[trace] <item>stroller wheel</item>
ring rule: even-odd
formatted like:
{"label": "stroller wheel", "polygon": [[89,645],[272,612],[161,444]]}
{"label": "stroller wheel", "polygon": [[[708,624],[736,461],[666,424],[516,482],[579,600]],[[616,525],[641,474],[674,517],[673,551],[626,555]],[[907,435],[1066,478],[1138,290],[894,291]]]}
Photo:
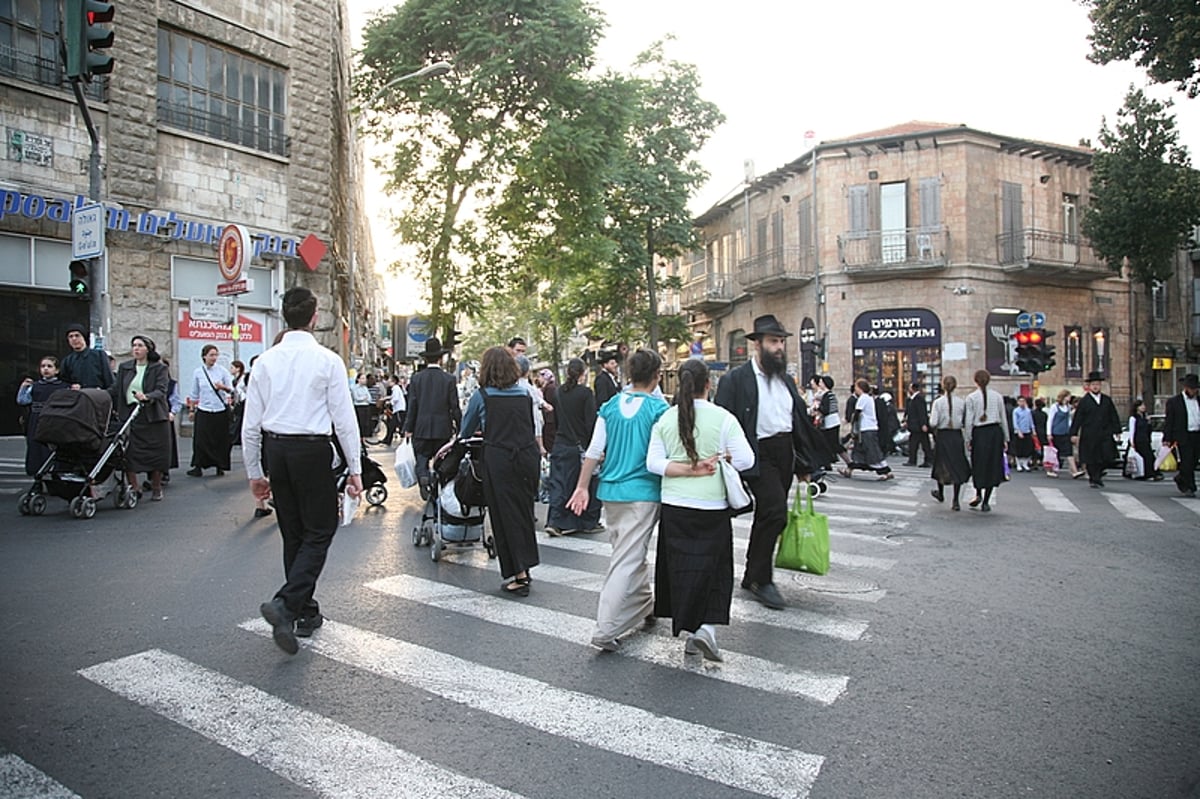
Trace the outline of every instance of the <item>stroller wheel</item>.
{"label": "stroller wheel", "polygon": [[69,511],[73,518],[83,518],[83,513],[82,509],[83,505],[83,497],[74,497],[69,504]]}
{"label": "stroller wheel", "polygon": [[826,494],[828,490],[828,484],[823,480],[817,484],[820,496]]}
{"label": "stroller wheel", "polygon": [[819,496],[820,490],[818,483],[807,483],[809,495],[813,497]]}
{"label": "stroller wheel", "polygon": [[137,491],[127,490],[123,499],[123,506],[127,509],[132,509],[136,507],[139,500],[139,495]]}
{"label": "stroller wheel", "polygon": [[81,512],[81,518],[90,519],[95,516],[97,509],[97,505],[96,501],[90,498],[85,498],[82,503]]}
{"label": "stroller wheel", "polygon": [[485,539],[484,546],[487,552],[489,559],[495,559],[497,556],[497,552],[494,539],[490,538]]}
{"label": "stroller wheel", "polygon": [[30,492],[26,492],[21,494],[18,500],[18,509],[21,515],[30,515],[31,511],[30,507],[31,497]]}
{"label": "stroller wheel", "polygon": [[435,562],[439,562],[443,546],[441,539],[435,535],[432,541],[430,553],[431,553],[431,559]]}
{"label": "stroller wheel", "polygon": [[30,511],[33,515],[42,515],[46,508],[47,502],[44,495],[36,495],[31,498],[29,503]]}
{"label": "stroller wheel", "polygon": [[388,492],[386,486],[381,484],[377,484],[371,486],[366,493],[366,498],[369,504],[373,506],[381,506],[386,500],[388,496]]}
{"label": "stroller wheel", "polygon": [[422,532],[422,526],[414,526],[411,536],[413,545],[417,547],[421,546],[423,537]]}
{"label": "stroller wheel", "polygon": [[116,509],[120,509],[124,507],[126,491],[125,487],[123,485],[115,489],[111,494],[113,507]]}

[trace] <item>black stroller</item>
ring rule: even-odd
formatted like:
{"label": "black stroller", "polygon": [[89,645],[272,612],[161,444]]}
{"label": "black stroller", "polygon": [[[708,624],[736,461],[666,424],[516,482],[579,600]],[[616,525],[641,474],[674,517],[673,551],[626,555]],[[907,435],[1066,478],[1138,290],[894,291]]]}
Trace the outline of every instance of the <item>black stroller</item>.
{"label": "black stroller", "polygon": [[136,406],[125,423],[113,432],[112,402],[108,392],[99,388],[55,392],[43,407],[35,433],[36,440],[52,447],[51,455],[36,473],[32,487],[19,496],[18,509],[22,515],[41,515],[46,509],[48,495],[68,500],[72,517],[91,519],[95,514],[99,501],[111,495],[114,507],[132,509],[139,503],[136,489],[127,483],[124,465],[130,427],[141,411],[140,405]]}
{"label": "black stroller", "polygon": [[[364,445],[361,452],[361,477],[363,496],[370,505],[375,507],[382,506],[388,497],[388,490],[386,486],[387,478],[382,468],[377,462],[370,458]],[[337,490],[339,494],[344,491],[349,474],[339,449],[338,456],[341,464],[337,478]]]}
{"label": "black stroller", "polygon": [[497,556],[494,538],[484,525],[486,509],[479,463],[483,441],[480,437],[456,441],[445,454],[435,458],[431,465],[432,484],[430,494],[423,511],[421,523],[412,530],[413,546],[431,545],[431,560],[439,561],[444,550],[473,548],[477,544],[482,544],[491,559]]}

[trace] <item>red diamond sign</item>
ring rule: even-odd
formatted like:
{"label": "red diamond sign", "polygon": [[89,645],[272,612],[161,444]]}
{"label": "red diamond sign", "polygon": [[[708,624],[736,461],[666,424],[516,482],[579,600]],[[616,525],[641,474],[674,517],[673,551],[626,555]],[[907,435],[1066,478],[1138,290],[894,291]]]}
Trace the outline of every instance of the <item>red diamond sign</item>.
{"label": "red diamond sign", "polygon": [[309,234],[300,245],[298,249],[298,253],[305,264],[311,271],[315,271],[327,251],[327,246],[317,237],[313,234]]}

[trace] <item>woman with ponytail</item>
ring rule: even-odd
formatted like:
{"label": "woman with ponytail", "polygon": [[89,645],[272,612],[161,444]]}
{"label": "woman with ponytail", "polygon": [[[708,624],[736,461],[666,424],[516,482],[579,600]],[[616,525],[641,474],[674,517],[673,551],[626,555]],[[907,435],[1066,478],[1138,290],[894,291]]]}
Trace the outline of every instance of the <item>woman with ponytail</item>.
{"label": "woman with ponytail", "polygon": [[708,367],[699,359],[688,359],[679,368],[679,385],[674,405],[653,427],[647,458],[647,469],[662,476],[662,503],[655,578],[656,592],[655,615],[673,619],[673,633],[688,632],[684,653],[701,654],[708,660],[722,660],[713,625],[728,625],[733,587],[732,525],[724,484],[717,459],[727,459],[738,472],[754,466],[755,456],[736,417],[706,399],[711,387]]}
{"label": "woman with ponytail", "polygon": [[565,506],[575,488],[580,472],[582,455],[591,439],[596,419],[596,403],[593,391],[580,381],[587,372],[587,365],[580,358],[572,358],[567,366],[566,380],[554,391],[552,402],[557,425],[554,443],[549,455],[550,471],[548,482],[548,508],[545,532],[551,536],[558,536],[582,530],[586,532],[597,531],[600,526],[601,502],[595,497],[594,484],[589,487],[589,503],[581,515],[575,515]]}
{"label": "woman with ponytail", "polygon": [[931,477],[937,482],[937,489],[930,493],[939,503],[944,501],[944,485],[953,485],[952,510],[960,511],[960,486],[971,478],[971,469],[967,458],[963,430],[965,426],[966,405],[963,400],[954,401],[953,393],[957,386],[956,377],[947,374],[942,381],[943,394],[933,402],[929,423],[935,434],[934,464]]}

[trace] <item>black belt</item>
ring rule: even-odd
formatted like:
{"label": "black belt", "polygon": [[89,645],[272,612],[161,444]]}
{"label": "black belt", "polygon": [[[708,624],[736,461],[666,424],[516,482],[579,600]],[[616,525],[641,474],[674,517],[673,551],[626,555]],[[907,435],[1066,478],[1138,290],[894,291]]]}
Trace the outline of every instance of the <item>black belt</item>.
{"label": "black belt", "polygon": [[331,436],[327,434],[322,435],[306,434],[279,434],[263,430],[263,434],[267,439],[317,442],[330,442]]}
{"label": "black belt", "polygon": [[792,437],[792,433],[789,431],[787,432],[781,432],[765,438],[759,439],[761,441],[768,441],[778,439],[786,438],[790,439]]}

